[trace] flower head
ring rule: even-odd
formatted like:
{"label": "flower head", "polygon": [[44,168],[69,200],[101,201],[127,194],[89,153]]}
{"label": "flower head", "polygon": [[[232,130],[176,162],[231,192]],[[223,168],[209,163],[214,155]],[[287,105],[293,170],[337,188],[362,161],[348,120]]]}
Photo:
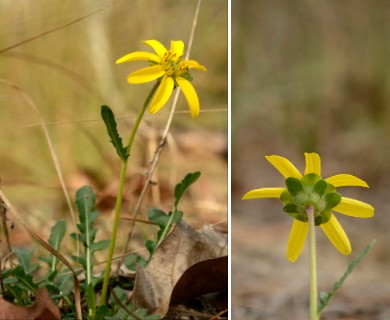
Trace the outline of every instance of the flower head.
{"label": "flower head", "polygon": [[368,187],[367,183],[360,179],[350,174],[338,174],[325,179],[321,178],[321,163],[319,155],[315,153],[305,153],[306,168],[303,176],[292,163],[286,158],[274,155],[266,156],[267,160],[284,176],[286,187],[276,188],[263,188],[251,190],[244,195],[242,199],[269,198],[279,198],[284,205],[283,210],[288,214],[294,218],[293,224],[289,239],[287,251],[287,259],[293,263],[297,260],[302,250],[309,229],[306,208],[310,205],[314,210],[315,226],[320,226],[330,241],[342,254],[347,255],[351,254],[351,245],[347,236],[333,213],[333,211],[346,215],[361,218],[368,218],[373,216],[374,212],[374,208],[368,204],[351,198],[343,197],[337,192],[336,188],[346,186],[353,186]]}
{"label": "flower head", "polygon": [[152,101],[149,109],[150,113],[155,113],[163,107],[171,95],[174,88],[178,86],[180,87],[187,101],[193,118],[199,115],[199,100],[196,92],[191,83],[192,77],[188,71],[193,68],[206,71],[206,68],[193,60],[184,60],[183,56],[184,48],[184,43],[181,41],[171,41],[171,46],[168,51],[163,44],[156,40],[148,40],[143,42],[151,47],[156,53],[144,52],[134,52],[126,55],[120,58],[116,61],[117,64],[130,61],[138,61],[142,60],[149,61],[151,65],[134,72],[128,75],[127,79],[130,84],[136,84],[148,82],[158,79],[160,83],[159,87]]}

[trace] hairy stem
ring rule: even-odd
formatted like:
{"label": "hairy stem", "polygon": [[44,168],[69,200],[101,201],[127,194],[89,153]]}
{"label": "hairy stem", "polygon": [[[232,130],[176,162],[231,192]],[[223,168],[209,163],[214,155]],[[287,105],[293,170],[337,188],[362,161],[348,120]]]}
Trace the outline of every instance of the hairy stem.
{"label": "hairy stem", "polygon": [[310,263],[310,320],[318,320],[318,299],[317,278],[316,255],[315,229],[314,212],[314,208],[311,206],[306,207],[306,212],[308,217],[309,229],[309,241]]}

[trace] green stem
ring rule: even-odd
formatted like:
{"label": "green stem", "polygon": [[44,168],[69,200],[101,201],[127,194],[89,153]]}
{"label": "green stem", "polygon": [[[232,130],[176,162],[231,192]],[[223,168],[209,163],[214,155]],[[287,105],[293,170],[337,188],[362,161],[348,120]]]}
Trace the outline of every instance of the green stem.
{"label": "green stem", "polygon": [[[126,159],[121,161],[121,169],[120,174],[118,191],[115,208],[113,224],[110,243],[106,265],[102,291],[100,299],[100,305],[105,304],[110,276],[112,260],[114,252],[116,240],[119,221],[122,203],[124,183],[125,183],[127,165],[128,161],[128,157]],[[136,133],[141,122],[142,118],[151,99],[157,89],[159,85],[159,82],[156,82],[146,99],[141,110],[140,111],[134,124],[128,140],[128,145],[126,149],[128,156],[130,156],[131,149],[135,138]]]}
{"label": "green stem", "polygon": [[318,299],[317,278],[316,255],[316,251],[315,232],[314,209],[312,206],[307,206],[306,210],[308,218],[309,228],[309,241],[310,263],[310,320],[318,320]]}

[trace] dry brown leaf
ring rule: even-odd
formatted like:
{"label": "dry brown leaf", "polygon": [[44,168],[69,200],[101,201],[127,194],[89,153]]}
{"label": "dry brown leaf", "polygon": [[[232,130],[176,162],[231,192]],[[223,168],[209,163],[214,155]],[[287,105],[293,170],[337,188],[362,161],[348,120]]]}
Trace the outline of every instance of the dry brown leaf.
{"label": "dry brown leaf", "polygon": [[36,300],[34,304],[30,306],[26,307],[20,306],[15,305],[7,301],[0,297],[0,320],[14,320],[18,319],[29,320],[60,320],[61,318],[60,312],[58,308],[52,302],[44,288],[38,288],[36,295]]}
{"label": "dry brown leaf", "polygon": [[146,308],[151,313],[166,314],[171,303],[175,303],[207,293],[225,289],[228,285],[227,241],[225,237],[209,228],[204,228],[201,232],[197,232],[184,222],[182,221],[175,226],[173,230],[157,249],[154,255],[146,268],[137,270],[135,286],[131,301],[138,307]]}

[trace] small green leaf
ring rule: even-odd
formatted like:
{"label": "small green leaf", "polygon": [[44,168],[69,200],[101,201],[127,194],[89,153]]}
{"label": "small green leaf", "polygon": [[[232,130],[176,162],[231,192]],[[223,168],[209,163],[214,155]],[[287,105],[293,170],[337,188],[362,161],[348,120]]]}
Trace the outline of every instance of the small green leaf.
{"label": "small green leaf", "polygon": [[31,250],[18,248],[14,248],[14,253],[18,259],[23,269],[26,274],[30,274],[32,273],[40,267],[39,264],[35,264],[31,263],[32,259],[33,251]]}
{"label": "small green leaf", "polygon": [[164,228],[168,222],[169,220],[169,215],[167,214],[163,211],[159,209],[155,208],[151,208],[150,210],[149,208],[147,215],[149,220],[153,223],[162,228]]}
{"label": "small green leaf", "polygon": [[280,197],[280,201],[284,204],[291,203],[293,200],[291,195],[287,189],[286,189],[281,193]]}
{"label": "small green leaf", "polygon": [[172,224],[180,222],[183,216],[183,212],[181,211],[174,211],[176,212],[170,214],[173,214],[172,220]]}
{"label": "small green leaf", "polygon": [[285,180],[285,183],[289,192],[293,197],[298,195],[299,193],[303,192],[303,187],[301,182],[299,179],[292,177],[290,177]]}
{"label": "small green leaf", "polygon": [[333,286],[329,292],[330,293],[322,293],[322,298],[320,294],[320,303],[318,307],[318,315],[320,316],[323,311],[325,308],[329,303],[337,291],[342,286],[344,282],[358,264],[369,251],[376,241],[374,238],[362,251],[361,251],[357,257],[350,262],[345,272],[341,277]]}
{"label": "small green leaf", "polygon": [[320,180],[322,180],[320,176],[318,174],[314,173],[309,173],[305,175],[304,175],[301,180],[302,184],[305,187],[309,187],[311,190],[315,184]]}
{"label": "small green leaf", "polygon": [[108,248],[109,244],[110,244],[110,240],[102,240],[98,242],[96,242],[91,244],[91,251],[92,253],[96,251],[104,250],[104,249]]}
{"label": "small green leaf", "polygon": [[106,126],[108,134],[111,140],[110,140],[113,145],[115,148],[117,153],[121,160],[125,161],[128,157],[127,150],[123,145],[122,140],[117,130],[117,123],[116,123],[114,115],[111,109],[107,106],[103,105],[101,108],[101,116]]}
{"label": "small green leaf", "polygon": [[180,183],[176,185],[174,194],[175,196],[175,200],[174,205],[175,211],[177,211],[177,207],[180,200],[185,192],[189,187],[192,184],[200,177],[201,173],[199,172],[193,172],[195,173],[190,173],[186,175],[182,181]]}
{"label": "small green leaf", "polygon": [[298,213],[304,215],[306,214],[306,211],[304,207],[291,203],[287,203],[283,208],[283,210],[287,213]]}
{"label": "small green leaf", "polygon": [[326,203],[325,210],[329,210],[333,208],[339,204],[341,200],[341,198],[340,194],[336,193],[337,192],[334,192],[326,194],[325,199]]}
{"label": "small green leaf", "polygon": [[137,270],[137,267],[141,267],[142,268],[146,266],[147,264],[147,260],[144,259],[144,258],[137,254],[133,254],[131,255],[126,257],[124,261],[125,266],[130,270],[135,271]]}
{"label": "small green leaf", "polygon": [[328,186],[327,182],[325,180],[321,179],[322,180],[317,181],[314,186],[314,192],[321,197],[323,196]]}

